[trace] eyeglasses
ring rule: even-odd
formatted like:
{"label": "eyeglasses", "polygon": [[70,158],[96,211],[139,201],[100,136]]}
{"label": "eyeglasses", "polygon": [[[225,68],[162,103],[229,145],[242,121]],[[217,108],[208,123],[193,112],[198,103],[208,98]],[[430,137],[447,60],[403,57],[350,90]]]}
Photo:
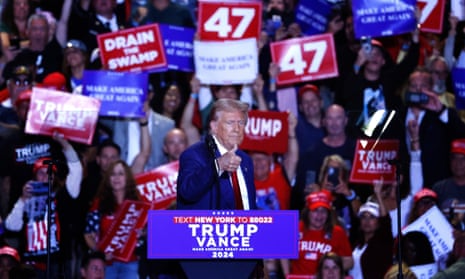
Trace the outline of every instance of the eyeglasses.
{"label": "eyeglasses", "polygon": [[27,86],[31,84],[31,81],[27,79],[16,79],[15,78],[14,83],[16,86],[22,86],[20,85]]}

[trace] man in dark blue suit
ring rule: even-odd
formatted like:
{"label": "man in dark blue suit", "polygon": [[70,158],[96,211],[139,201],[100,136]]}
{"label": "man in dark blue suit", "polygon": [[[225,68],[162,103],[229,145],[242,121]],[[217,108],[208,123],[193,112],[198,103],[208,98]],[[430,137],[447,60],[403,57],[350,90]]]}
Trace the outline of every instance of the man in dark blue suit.
{"label": "man in dark blue suit", "polygon": [[[180,166],[177,185],[177,209],[230,210],[243,210],[256,209],[256,192],[254,184],[253,163],[250,157],[236,147],[243,141],[245,126],[247,122],[248,105],[239,101],[231,99],[219,99],[213,105],[210,115],[210,130],[211,134],[206,137],[204,141],[198,142],[183,152],[180,158]],[[202,278],[225,278],[238,279],[259,278],[263,265],[261,261],[253,260],[186,260],[180,262],[188,278],[198,279]]]}
{"label": "man in dark blue suit", "polygon": [[[177,209],[232,209],[256,209],[256,191],[254,185],[253,164],[251,158],[243,151],[237,150],[237,146],[243,141],[244,131],[247,120],[248,105],[237,100],[225,99],[219,99],[213,106],[211,113],[210,129],[211,133],[205,140],[197,143],[186,150],[180,157],[180,168],[177,185]],[[240,194],[235,188],[234,177],[236,173]]]}

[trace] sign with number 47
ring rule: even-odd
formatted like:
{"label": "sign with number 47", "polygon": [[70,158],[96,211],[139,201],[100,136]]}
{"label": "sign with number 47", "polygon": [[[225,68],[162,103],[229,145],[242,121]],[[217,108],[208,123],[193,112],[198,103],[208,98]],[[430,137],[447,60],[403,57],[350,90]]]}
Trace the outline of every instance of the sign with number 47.
{"label": "sign with number 47", "polygon": [[338,69],[333,38],[331,34],[322,34],[313,36],[287,40],[276,42],[271,44],[272,61],[280,66],[280,73],[277,77],[277,81],[278,85],[283,85],[338,76]]}
{"label": "sign with number 47", "polygon": [[231,1],[220,2],[204,1],[199,1],[199,7],[198,32],[200,40],[213,41],[236,40],[250,38],[258,38],[260,33],[261,24],[262,2],[235,2]]}

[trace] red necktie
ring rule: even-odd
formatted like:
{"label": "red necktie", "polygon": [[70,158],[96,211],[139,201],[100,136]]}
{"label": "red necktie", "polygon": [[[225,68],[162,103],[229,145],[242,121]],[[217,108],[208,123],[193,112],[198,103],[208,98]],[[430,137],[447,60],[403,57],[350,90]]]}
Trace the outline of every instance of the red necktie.
{"label": "red necktie", "polygon": [[237,175],[237,171],[231,173],[231,177],[235,200],[236,209],[244,209],[243,206],[242,197],[240,191],[239,183]]}

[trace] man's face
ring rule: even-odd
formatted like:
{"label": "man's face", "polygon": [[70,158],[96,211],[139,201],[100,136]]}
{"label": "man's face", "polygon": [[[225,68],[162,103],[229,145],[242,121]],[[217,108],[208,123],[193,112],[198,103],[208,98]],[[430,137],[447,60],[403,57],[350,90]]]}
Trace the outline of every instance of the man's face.
{"label": "man's face", "polygon": [[265,154],[256,152],[258,153],[254,153],[250,154],[251,157],[253,161],[254,169],[254,176],[256,180],[264,180],[268,177],[270,170],[272,160],[270,155]]}
{"label": "man's face", "polygon": [[430,74],[423,72],[413,72],[409,78],[408,89],[411,92],[422,92],[425,90],[431,90],[432,85],[431,82],[431,78]]}
{"label": "man's face", "polygon": [[299,106],[300,110],[304,115],[307,119],[308,118],[321,114],[322,102],[316,94],[311,91],[307,91],[301,95],[301,102]]}
{"label": "man's face", "polygon": [[221,144],[228,150],[232,150],[235,146],[239,146],[243,139],[244,135],[244,131],[246,123],[246,119],[243,113],[239,111],[229,112],[223,111],[218,113],[218,118],[210,123],[210,127],[212,132],[216,137]]}
{"label": "man's face", "polygon": [[82,278],[89,279],[103,279],[105,276],[105,262],[100,259],[92,259],[86,268],[81,268],[81,274]]}
{"label": "man's face", "polygon": [[218,99],[224,99],[222,98],[229,99],[238,99],[239,96],[238,95],[234,87],[232,86],[223,86],[216,92],[215,93],[215,97]]}
{"label": "man's face", "polygon": [[169,132],[166,136],[164,143],[163,149],[166,154],[167,154],[170,161],[180,160],[179,159],[179,158],[181,154],[187,147],[187,139],[186,135],[182,132],[177,130],[175,131]]}
{"label": "man's face", "polygon": [[431,75],[433,80],[434,86],[434,91],[438,93],[442,93],[447,90],[446,89],[446,81],[448,74],[449,73],[448,68],[445,62],[441,60],[436,60],[432,65],[431,70],[432,74]]}
{"label": "man's face", "polygon": [[118,150],[110,146],[106,146],[108,147],[103,148],[100,155],[99,154],[96,158],[97,163],[100,167],[102,172],[106,172],[111,164],[119,159],[120,159],[120,155],[118,152]]}
{"label": "man's face", "polygon": [[29,27],[27,31],[29,39],[30,39],[31,48],[37,49],[41,49],[45,48],[45,47],[48,42],[48,35],[49,29],[47,21],[44,19],[38,18],[32,20]]}
{"label": "man's face", "polygon": [[372,47],[372,49],[370,53],[369,58],[366,65],[367,68],[373,71],[380,71],[383,66],[385,63],[385,61],[382,50],[378,47]]}
{"label": "man's face", "polygon": [[13,5],[13,11],[15,19],[27,20],[27,19],[29,12],[30,7],[29,4],[28,0],[14,0]]}
{"label": "man's face", "polygon": [[17,76],[12,77],[14,78],[9,79],[7,83],[11,101],[13,105],[15,103],[17,98],[21,92],[32,89],[32,83],[28,76],[26,75],[19,75]]}
{"label": "man's face", "polygon": [[345,129],[347,122],[347,118],[344,111],[341,107],[337,106],[330,106],[327,110],[325,115],[324,122],[326,129],[328,135],[340,135],[345,134]]}
{"label": "man's face", "polygon": [[113,13],[114,9],[116,6],[116,1],[114,0],[94,0],[94,8],[96,13],[100,15],[108,15]]}
{"label": "man's face", "polygon": [[461,178],[465,178],[465,154],[457,153],[452,153],[450,159],[451,167],[451,171],[454,177]]}

